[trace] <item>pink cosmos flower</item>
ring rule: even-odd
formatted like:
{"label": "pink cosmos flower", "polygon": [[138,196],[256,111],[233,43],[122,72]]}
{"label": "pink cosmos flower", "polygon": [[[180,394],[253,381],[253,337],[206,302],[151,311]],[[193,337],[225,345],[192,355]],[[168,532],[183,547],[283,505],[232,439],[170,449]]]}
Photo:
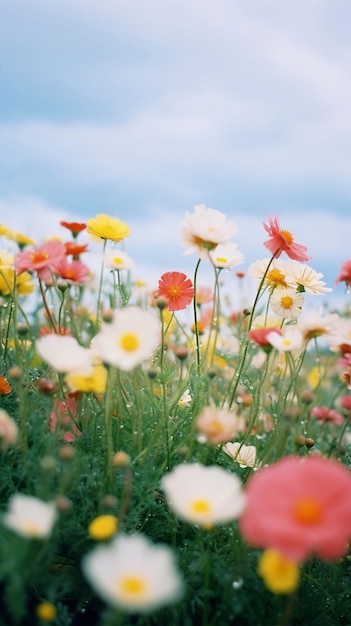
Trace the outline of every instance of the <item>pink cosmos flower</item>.
{"label": "pink cosmos flower", "polygon": [[192,282],[183,272],[172,271],[163,274],[159,280],[158,289],[158,297],[165,297],[168,303],[168,310],[173,311],[184,309],[192,301],[194,294],[194,290]]}
{"label": "pink cosmos flower", "polygon": [[268,215],[269,224],[263,223],[264,228],[269,235],[269,239],[263,244],[271,253],[277,259],[284,251],[292,259],[303,262],[311,259],[307,254],[307,248],[300,244],[295,243],[291,232],[280,228],[279,219],[276,214],[274,220]]}
{"label": "pink cosmos flower", "polygon": [[299,457],[291,455],[284,458],[272,465],[259,470],[247,483],[246,491],[247,505],[240,521],[240,528],[243,538],[253,546],[273,548],[292,561],[301,562],[313,554],[326,561],[338,560],[348,551],[348,543],[351,537],[351,472],[340,463],[336,461],[317,456]]}
{"label": "pink cosmos flower", "polygon": [[83,433],[76,426],[75,420],[77,413],[77,400],[73,397],[69,397],[65,400],[54,399],[53,409],[50,415],[49,422],[49,429],[51,433],[58,431],[62,434],[62,439],[68,443],[72,442]]}
{"label": "pink cosmos flower", "polygon": [[311,417],[315,417],[320,422],[326,422],[333,423],[339,425],[343,423],[344,419],[342,414],[335,410],[331,409],[326,406],[317,406],[312,409],[311,413]]}
{"label": "pink cosmos flower", "polygon": [[341,266],[339,274],[336,279],[335,282],[336,285],[340,283],[341,282],[345,282],[347,287],[351,286],[351,260],[346,260]]}
{"label": "pink cosmos flower", "polygon": [[21,274],[26,271],[36,271],[39,279],[44,281],[47,285],[52,283],[51,272],[56,272],[57,267],[61,260],[65,258],[66,251],[64,244],[58,241],[50,241],[43,244],[36,249],[17,253],[15,256],[15,267],[17,274]]}
{"label": "pink cosmos flower", "polygon": [[63,279],[70,281],[71,283],[78,284],[85,282],[89,279],[90,270],[88,266],[78,260],[74,260],[69,262],[66,257],[61,260],[56,269],[56,273]]}

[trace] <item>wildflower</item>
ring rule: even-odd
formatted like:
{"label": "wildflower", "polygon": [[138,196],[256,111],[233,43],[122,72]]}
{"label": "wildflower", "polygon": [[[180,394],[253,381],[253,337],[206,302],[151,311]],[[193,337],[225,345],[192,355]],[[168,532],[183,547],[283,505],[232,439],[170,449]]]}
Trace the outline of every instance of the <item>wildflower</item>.
{"label": "wildflower", "polygon": [[182,594],[183,584],[173,553],[168,546],[160,544],[154,544],[142,535],[130,535],[120,534],[109,545],[100,545],[83,558],[82,567],[84,574],[98,595],[108,604],[123,610],[141,613],[146,613],[157,608],[179,600]]}
{"label": "wildflower", "polygon": [[208,208],[204,205],[195,205],[193,213],[186,212],[181,231],[182,244],[186,247],[185,254],[197,253],[200,258],[208,259],[208,253],[216,248],[218,244],[227,242],[230,238],[237,230],[235,223],[230,220],[221,212],[212,208]]}
{"label": "wildflower", "polygon": [[275,332],[270,333],[267,338],[270,343],[274,348],[280,352],[286,352],[301,351],[303,343],[303,338],[302,334],[299,329],[295,326],[284,326],[282,335]]}
{"label": "wildflower", "polygon": [[88,247],[88,244],[79,244],[74,241],[70,241],[64,243],[66,254],[66,256],[71,256],[75,259],[78,259],[80,255],[81,254],[87,251]]}
{"label": "wildflower", "polygon": [[267,588],[275,594],[289,594],[295,591],[298,586],[300,579],[300,567],[294,562],[287,559],[277,551],[273,549],[268,549],[264,551],[259,560],[258,567],[258,574],[262,577]]}
{"label": "wildflower", "polygon": [[61,278],[70,282],[74,284],[80,284],[88,280],[90,275],[90,271],[89,267],[78,260],[73,260],[70,262],[65,258],[60,261],[61,262],[57,265],[56,272]]}
{"label": "wildflower", "polygon": [[218,466],[206,466],[196,463],[178,465],[170,472],[163,476],[161,486],[165,493],[168,503],[178,517],[193,524],[197,524],[209,530],[215,525],[222,524],[239,517],[244,509],[245,497],[241,489],[241,484],[238,477]]}
{"label": "wildflower", "polygon": [[53,403],[53,409],[50,414],[48,427],[50,432],[53,433],[58,431],[62,434],[62,438],[65,442],[69,443],[73,442],[76,438],[82,434],[76,424],[77,410],[77,400],[69,395],[65,400],[59,399],[55,399]]}
{"label": "wildflower", "polygon": [[302,294],[290,288],[275,290],[270,299],[270,305],[273,312],[277,315],[285,319],[295,319],[300,315],[302,307],[304,303],[304,298]]}
{"label": "wildflower", "polygon": [[210,287],[202,286],[198,286],[196,290],[196,302],[197,306],[200,306],[206,303],[213,302],[213,292],[211,288]]}
{"label": "wildflower", "polygon": [[[268,287],[271,293],[276,287],[282,287],[287,288],[293,286],[289,284],[286,274],[283,261],[279,259],[275,259],[272,261],[269,259],[262,259],[251,264],[248,269],[248,275],[253,278],[257,278],[261,281],[264,277],[264,284]],[[267,272],[267,269],[270,262],[270,266]]]}
{"label": "wildflower", "polygon": [[71,232],[74,239],[76,239],[80,232],[81,232],[86,229],[87,225],[84,223],[72,222],[64,221],[64,220],[60,222],[60,225],[67,229]]}
{"label": "wildflower", "polygon": [[112,322],[103,324],[102,329],[99,334],[94,337],[92,344],[92,350],[103,362],[126,371],[130,371],[135,367],[151,356],[158,346],[160,341],[160,322],[152,311],[142,309],[136,306],[129,306],[115,312]]}
{"label": "wildflower", "polygon": [[274,327],[266,327],[262,328],[257,328],[249,330],[249,338],[258,345],[266,352],[270,352],[272,350],[273,346],[269,338],[274,333],[278,335],[282,335],[282,331],[278,328]]}
{"label": "wildflower", "polygon": [[292,260],[290,261],[285,261],[284,265],[289,282],[297,291],[302,293],[305,292],[314,295],[322,295],[332,291],[332,289],[327,287],[325,282],[319,279],[323,278],[323,273],[318,273],[312,268],[297,261]]}
{"label": "wildflower", "polygon": [[351,473],[339,462],[316,456],[311,456],[303,458],[290,455],[267,467],[263,468],[248,481],[246,488],[247,505],[239,523],[242,537],[253,546],[277,549],[283,556],[296,562],[303,561],[313,554],[326,561],[338,559],[346,553],[348,541],[351,537]]}
{"label": "wildflower", "polygon": [[308,260],[311,258],[307,254],[307,248],[300,244],[295,243],[291,232],[280,228],[279,219],[276,214],[274,220],[268,215],[268,224],[263,223],[264,228],[269,235],[269,239],[264,244],[264,245],[276,259],[284,252],[292,259],[303,262]]}
{"label": "wildflower", "polygon": [[130,235],[130,230],[129,226],[119,219],[111,217],[105,214],[99,214],[94,218],[89,219],[87,223],[87,231],[89,234],[102,239],[107,239],[113,241],[118,242]]}
{"label": "wildflower", "polygon": [[72,392],[73,391],[77,391],[89,393],[102,394],[105,392],[107,383],[107,369],[101,364],[94,364],[90,372],[86,373],[81,373],[72,371],[65,375],[65,381]]}
{"label": "wildflower", "polygon": [[71,372],[90,373],[93,365],[93,354],[90,350],[79,345],[76,339],[72,336],[66,335],[47,334],[39,338],[36,342],[36,348],[39,356],[58,372],[63,373]]}
{"label": "wildflower", "polygon": [[0,409],[0,450],[4,453],[11,446],[15,444],[18,438],[19,431],[18,427],[16,423],[9,415],[4,409]]}
{"label": "wildflower", "polygon": [[159,280],[158,285],[158,296],[167,298],[168,308],[171,311],[175,311],[183,309],[191,303],[194,295],[194,290],[192,282],[183,272],[172,271],[163,274]]}
{"label": "wildflower", "polygon": [[192,401],[192,397],[188,389],[182,394],[182,395],[178,401],[178,405],[181,406],[188,406],[190,405]]}
{"label": "wildflower", "polygon": [[90,537],[96,540],[100,540],[100,541],[109,539],[116,534],[118,527],[118,520],[116,516],[108,514],[100,515],[94,518],[90,523],[88,527],[88,533]]}
{"label": "wildflower", "polygon": [[21,536],[29,538],[46,539],[51,535],[52,529],[57,517],[57,511],[54,503],[47,503],[33,496],[17,493],[10,498],[8,505],[8,511],[3,514],[2,522],[8,528]]}
{"label": "wildflower", "polygon": [[340,283],[341,282],[345,282],[347,288],[351,287],[351,260],[347,260],[342,264],[338,275],[336,279],[335,278],[335,283],[336,285]]}
{"label": "wildflower", "polygon": [[244,445],[239,442],[231,443],[233,442],[228,442],[223,446],[222,450],[242,467],[254,467],[256,460],[256,447],[252,445]]}
{"label": "wildflower", "polygon": [[14,232],[16,231],[9,230],[7,233],[7,238],[17,243],[20,250],[22,250],[28,245],[36,245],[35,241],[34,240],[19,232]]}
{"label": "wildflower", "polygon": [[305,342],[322,336],[330,342],[333,342],[338,333],[340,327],[338,314],[324,314],[322,310],[318,310],[316,311],[312,310],[300,317],[297,322],[297,326],[302,334]]}
{"label": "wildflower", "polygon": [[36,614],[37,616],[40,620],[49,622],[54,620],[55,619],[57,614],[57,610],[54,604],[50,602],[46,601],[43,601],[38,604],[36,608]]}
{"label": "wildflower", "polygon": [[6,395],[12,392],[12,387],[5,377],[1,375],[0,376],[0,395]]}
{"label": "wildflower", "polygon": [[320,423],[326,422],[333,423],[337,425],[341,425],[344,420],[343,415],[335,409],[331,409],[326,406],[314,406],[311,411],[311,417],[315,417]]}
{"label": "wildflower", "polygon": [[133,261],[131,257],[126,253],[122,251],[118,251],[107,249],[105,252],[104,260],[104,264],[106,268],[112,270],[110,271],[117,270],[128,270],[132,269],[133,265]]}
{"label": "wildflower", "polygon": [[213,405],[204,408],[201,413],[196,419],[195,425],[197,430],[203,435],[205,435],[207,441],[214,445],[230,440],[238,433],[238,431],[243,429],[243,423],[234,412],[231,412],[224,409],[220,409]]}
{"label": "wildflower", "polygon": [[215,249],[210,251],[209,254],[211,260],[215,267],[220,268],[230,268],[238,265],[244,263],[244,256],[237,248],[237,244],[230,242],[219,244]]}
{"label": "wildflower", "polygon": [[18,275],[26,271],[36,271],[39,279],[44,281],[47,285],[52,283],[51,272],[56,272],[57,266],[65,256],[65,247],[60,241],[50,241],[43,244],[34,250],[29,250],[22,252],[18,252],[15,256],[15,268]]}

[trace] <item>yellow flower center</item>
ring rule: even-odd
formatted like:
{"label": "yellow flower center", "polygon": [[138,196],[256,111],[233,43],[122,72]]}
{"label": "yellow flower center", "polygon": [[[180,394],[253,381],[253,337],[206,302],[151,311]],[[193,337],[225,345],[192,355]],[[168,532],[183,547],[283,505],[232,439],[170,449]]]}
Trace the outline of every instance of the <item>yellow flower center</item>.
{"label": "yellow flower center", "polygon": [[125,333],[120,339],[120,344],[123,350],[130,352],[137,350],[140,344],[138,336],[134,333]]}
{"label": "yellow flower center", "polygon": [[291,309],[293,304],[293,298],[290,296],[283,296],[281,299],[281,306],[285,309]]}
{"label": "yellow flower center", "polygon": [[290,231],[285,230],[281,230],[280,233],[281,236],[283,237],[287,244],[289,244],[293,243],[294,239]]}
{"label": "yellow flower center", "polygon": [[194,513],[206,514],[210,512],[211,508],[211,505],[209,501],[205,499],[200,499],[193,501],[191,504],[191,508]]}
{"label": "yellow flower center", "polygon": [[278,269],[273,269],[267,273],[267,281],[270,282],[284,286],[286,285],[285,279],[285,275]]}
{"label": "yellow flower center", "polygon": [[27,521],[27,522],[23,524],[22,528],[24,533],[28,536],[33,537],[40,537],[41,535],[41,530],[39,526],[33,521]]}
{"label": "yellow flower center", "polygon": [[145,591],[147,586],[145,581],[142,577],[135,575],[129,575],[124,578],[121,582],[121,587],[124,593],[129,595],[136,596],[143,594]]}
{"label": "yellow flower center", "polygon": [[122,265],[123,263],[123,259],[120,257],[115,257],[114,256],[113,261],[116,265]]}
{"label": "yellow flower center", "polygon": [[180,294],[180,287],[175,285],[171,286],[170,286],[168,290],[168,294],[170,298],[177,298]]}
{"label": "yellow flower center", "polygon": [[221,257],[216,257],[216,263],[220,263],[223,264],[227,263],[227,258]]}
{"label": "yellow flower center", "polygon": [[303,524],[309,525],[318,522],[321,517],[321,508],[318,502],[311,498],[303,498],[295,505],[294,509],[294,513],[297,520]]}

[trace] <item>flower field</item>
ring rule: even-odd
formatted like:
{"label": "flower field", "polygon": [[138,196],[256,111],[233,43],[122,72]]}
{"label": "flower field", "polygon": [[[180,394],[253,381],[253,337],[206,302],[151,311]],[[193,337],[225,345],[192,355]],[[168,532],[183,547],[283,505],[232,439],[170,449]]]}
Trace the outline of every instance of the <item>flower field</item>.
{"label": "flower field", "polygon": [[[333,289],[310,264],[308,246],[296,242],[291,231],[282,229],[278,215],[262,223],[262,256],[243,271],[245,251],[238,250],[235,223],[220,211],[199,205],[185,215],[179,231],[185,254],[194,255],[194,269],[191,277],[173,268],[161,268],[158,284],[150,287],[133,280],[133,261],[126,251],[131,229],[119,219],[101,213],[83,223],[60,222],[68,237],[36,242],[1,225],[0,276],[0,491],[0,626],[52,624],[58,626],[227,626],[328,626],[351,625],[351,311],[348,293],[351,287],[351,260],[344,260],[334,284],[345,283],[345,307],[340,311],[319,306]],[[101,246],[99,270],[91,269],[89,245],[83,235]],[[236,297],[245,283],[255,293],[249,306]],[[213,283],[203,285],[200,279],[203,265],[212,270]],[[223,274],[231,276],[234,293],[223,293]],[[307,308],[306,294],[317,303]]]}

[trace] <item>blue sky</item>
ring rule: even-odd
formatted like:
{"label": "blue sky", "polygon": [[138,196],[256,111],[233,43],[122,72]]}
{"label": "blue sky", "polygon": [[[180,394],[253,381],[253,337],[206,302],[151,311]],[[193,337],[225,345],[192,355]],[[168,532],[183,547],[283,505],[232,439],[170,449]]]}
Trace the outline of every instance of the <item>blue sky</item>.
{"label": "blue sky", "polygon": [[[291,230],[298,241],[308,246],[312,259],[311,264],[331,285],[342,262],[351,257],[351,47],[350,43],[351,3],[345,0],[58,0],[0,0],[0,222],[39,238],[59,233],[58,222],[62,218],[83,221],[101,212],[121,218],[131,225],[132,234],[125,247],[135,260],[138,277],[151,277],[151,281],[164,271],[181,269],[191,275],[196,259],[184,257],[180,242],[180,230],[185,212],[202,203],[226,213],[239,226],[235,240],[249,262],[265,257],[263,220],[277,212],[283,227]],[[343,296],[342,285],[335,291]]]}

